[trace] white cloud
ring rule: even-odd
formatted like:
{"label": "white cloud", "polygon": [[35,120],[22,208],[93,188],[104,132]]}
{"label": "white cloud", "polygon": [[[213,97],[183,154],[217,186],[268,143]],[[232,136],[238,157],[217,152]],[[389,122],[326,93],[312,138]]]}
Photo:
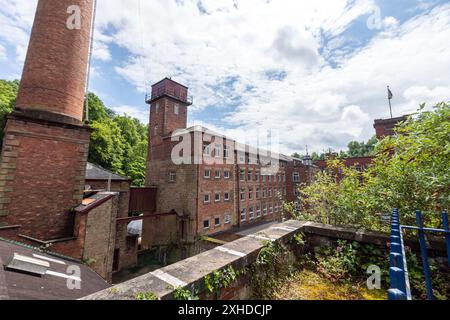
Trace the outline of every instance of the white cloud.
{"label": "white cloud", "polygon": [[[386,84],[391,86],[395,96],[393,102],[395,116],[414,111],[421,101],[448,100],[450,75],[446,70],[450,70],[450,5],[444,5],[401,24],[396,17],[388,16],[382,19],[383,27],[376,36],[362,47],[355,46],[349,35],[344,33],[355,20],[373,14],[376,2],[358,0],[278,1],[256,0],[195,0],[173,1],[162,0],[142,1],[139,15],[139,0],[99,0],[94,50],[94,58],[110,62],[118,74],[144,92],[146,81],[155,82],[168,75],[189,86],[196,100],[191,112],[191,124],[201,119],[206,108],[221,112],[227,105],[237,106],[229,111],[215,124],[206,124],[213,129],[225,130],[235,137],[245,138],[270,129],[279,132],[282,150],[286,152],[301,151],[306,144],[318,151],[329,148],[344,148],[350,139],[366,139],[373,135],[372,119],[388,116]],[[16,43],[18,55],[23,55],[31,22],[0,14],[0,25],[9,35],[2,30],[0,39],[6,43]],[[19,18],[18,7],[36,1],[0,0],[0,4]],[[146,122],[148,117],[133,106],[116,107],[117,112],[125,112]],[[111,44],[129,50],[130,55],[123,60],[112,60]],[[268,70],[282,76],[276,80],[267,76]],[[329,62],[330,54],[338,66],[333,68]],[[429,7],[429,1],[423,1],[421,5]],[[324,38],[331,40],[324,46]]]}
{"label": "white cloud", "polygon": [[149,110],[143,112],[143,110],[134,106],[125,106],[127,105],[123,106],[113,107],[112,110],[121,115],[126,115],[130,116],[139,120],[144,124],[148,124],[149,120]]}

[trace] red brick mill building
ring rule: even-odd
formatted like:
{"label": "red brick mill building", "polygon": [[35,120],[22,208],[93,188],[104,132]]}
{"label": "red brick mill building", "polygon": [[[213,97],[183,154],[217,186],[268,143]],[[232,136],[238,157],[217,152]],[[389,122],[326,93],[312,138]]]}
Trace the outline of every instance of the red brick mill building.
{"label": "red brick mill building", "polygon": [[[188,107],[192,104],[187,87],[167,78],[155,84],[151,95],[147,100],[150,106],[150,124],[146,188],[131,188],[131,182],[128,178],[115,175],[87,162],[91,129],[82,119],[93,13],[93,0],[39,0],[15,108],[7,120],[1,154],[0,193],[0,238],[44,249],[48,253],[54,252],[87,264],[105,280],[111,281],[113,273],[136,265],[138,250],[138,235],[128,233],[127,224],[135,220],[143,220],[141,247],[145,249],[173,244],[186,245],[193,244],[200,235],[211,235],[266,221],[280,220],[283,216],[282,201],[296,201],[299,184],[309,184],[318,168],[309,157],[298,159],[248,146],[201,127],[187,128]],[[81,8],[82,24],[80,29],[70,30],[66,27],[67,7],[77,5]],[[174,163],[172,155],[183,140],[190,140],[189,153],[183,154],[181,163]],[[7,242],[6,246],[12,248],[3,259],[10,259],[15,249]]]}
{"label": "red brick mill building", "polygon": [[[261,150],[255,147],[241,144],[221,134],[200,126],[187,128],[188,107],[192,104],[187,87],[167,78],[153,85],[152,93],[147,102],[150,106],[150,140],[147,169],[146,185],[157,187],[157,212],[176,211],[176,215],[159,217],[157,222],[153,219],[145,220],[143,245],[149,247],[173,241],[192,242],[199,235],[205,234],[209,235],[218,233],[264,221],[280,220],[282,216],[282,201],[296,201],[296,192],[300,183],[309,183],[317,169],[311,162]],[[173,163],[173,153],[181,142],[188,143],[184,151],[175,153],[180,157],[180,163]],[[277,171],[270,173],[265,171],[273,165],[278,165]]]}

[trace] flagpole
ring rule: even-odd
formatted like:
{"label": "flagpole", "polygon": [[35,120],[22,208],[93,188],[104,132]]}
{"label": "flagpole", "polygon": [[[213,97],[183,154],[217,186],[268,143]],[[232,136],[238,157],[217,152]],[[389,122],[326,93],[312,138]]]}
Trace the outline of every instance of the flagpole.
{"label": "flagpole", "polygon": [[387,86],[388,92],[388,97],[390,112],[391,119],[393,119],[392,107],[391,102],[391,93],[390,88],[391,87]]}

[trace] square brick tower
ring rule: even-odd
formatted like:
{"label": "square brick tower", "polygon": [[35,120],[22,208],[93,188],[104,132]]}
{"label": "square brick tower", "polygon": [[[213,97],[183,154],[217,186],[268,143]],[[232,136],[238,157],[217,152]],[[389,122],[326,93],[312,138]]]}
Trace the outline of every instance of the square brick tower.
{"label": "square brick tower", "polygon": [[401,116],[403,117],[399,117],[390,119],[381,119],[375,120],[374,124],[375,132],[376,130],[376,135],[378,139],[382,139],[388,136],[393,136],[395,133],[395,129],[398,125],[407,120],[407,116]]}
{"label": "square brick tower", "polygon": [[[73,224],[74,216],[72,209],[82,202],[90,134],[89,128],[83,125],[83,109],[93,11],[93,0],[39,0],[21,81],[15,110],[7,119],[1,157],[0,192],[0,225],[3,229],[14,226],[18,229],[19,234],[39,240],[54,240],[73,236]],[[71,15],[69,8],[74,9],[72,14],[80,14],[81,28],[67,28],[67,22]]]}

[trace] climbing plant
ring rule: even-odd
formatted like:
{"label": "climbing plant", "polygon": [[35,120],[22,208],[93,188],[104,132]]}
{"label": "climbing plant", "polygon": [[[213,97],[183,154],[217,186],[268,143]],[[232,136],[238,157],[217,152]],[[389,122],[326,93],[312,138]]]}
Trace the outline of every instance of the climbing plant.
{"label": "climbing plant", "polygon": [[205,285],[209,293],[215,294],[219,294],[222,288],[227,288],[235,282],[238,276],[238,272],[236,272],[232,266],[227,267],[227,268],[214,272],[210,275],[206,276],[204,279]]}

